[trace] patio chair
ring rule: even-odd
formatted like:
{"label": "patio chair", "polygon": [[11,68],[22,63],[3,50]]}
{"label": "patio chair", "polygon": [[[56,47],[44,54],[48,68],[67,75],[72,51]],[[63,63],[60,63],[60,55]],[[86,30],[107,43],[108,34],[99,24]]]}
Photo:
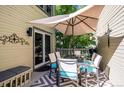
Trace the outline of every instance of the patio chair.
{"label": "patio chair", "polygon": [[[97,81],[99,86],[100,86],[99,81],[99,76],[98,78],[99,70],[99,65],[102,59],[102,56],[101,56],[97,54],[96,58],[94,59],[93,63],[90,64],[86,62],[85,65],[83,65],[82,71],[85,71],[87,77],[87,73],[88,74],[92,73],[96,75]],[[86,77],[86,79],[87,79],[87,78]]]}
{"label": "patio chair", "polygon": [[56,52],[55,54],[57,59],[61,58],[60,52]]}
{"label": "patio chair", "polygon": [[66,78],[76,81],[78,87],[78,83],[81,83],[81,77],[79,76],[81,76],[79,72],[78,73],[77,59],[58,59],[57,63],[58,63],[57,77],[57,86],[60,86],[60,78]]}
{"label": "patio chair", "polygon": [[51,54],[47,54],[49,55],[50,63],[50,72],[49,76],[51,79],[52,71],[53,70],[55,70],[56,73],[57,67],[56,61],[57,61],[56,57],[54,53],[49,53]]}
{"label": "patio chair", "polygon": [[89,59],[85,59],[84,57],[84,62],[89,64],[93,64],[95,59],[97,55],[96,53],[93,53],[92,57]]}
{"label": "patio chair", "polygon": [[91,58],[91,61],[94,61],[97,55],[95,52],[94,52]]}
{"label": "patio chair", "polygon": [[74,51],[74,55],[77,57],[80,57],[81,53],[81,51]]}
{"label": "patio chair", "polygon": [[75,57],[79,59],[82,58],[84,59],[84,55],[81,54],[81,51],[74,51],[74,53]]}

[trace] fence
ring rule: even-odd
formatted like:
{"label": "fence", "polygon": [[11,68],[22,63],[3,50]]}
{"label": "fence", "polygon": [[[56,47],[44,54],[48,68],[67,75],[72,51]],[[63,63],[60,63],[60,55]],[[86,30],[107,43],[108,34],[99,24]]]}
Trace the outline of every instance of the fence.
{"label": "fence", "polygon": [[63,58],[64,57],[73,56],[74,55],[74,51],[81,51],[81,54],[85,54],[88,53],[89,55],[89,49],[82,48],[80,49],[67,48],[65,48],[59,49],[58,47],[57,51],[59,51]]}

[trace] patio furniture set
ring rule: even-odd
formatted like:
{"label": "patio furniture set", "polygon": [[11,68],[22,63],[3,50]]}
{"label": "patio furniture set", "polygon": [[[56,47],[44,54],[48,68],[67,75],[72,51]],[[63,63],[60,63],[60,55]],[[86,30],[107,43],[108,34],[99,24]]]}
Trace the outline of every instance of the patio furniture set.
{"label": "patio furniture set", "polygon": [[[81,35],[94,32],[96,31],[96,27],[99,17],[100,14],[104,6],[87,6],[75,12],[70,14],[62,15],[58,16],[54,16],[46,18],[38,19],[30,21],[30,23],[37,24],[47,25],[47,26],[55,28],[59,31],[63,33],[65,35],[70,35],[74,36],[77,35]],[[51,62],[50,65],[51,69],[50,70],[50,76],[49,74],[50,78],[52,74],[52,69],[54,69],[56,74],[57,84],[59,87],[59,83],[60,77],[63,78],[67,78],[78,81],[77,82],[77,86],[79,82],[80,85],[81,84],[80,79],[81,81],[81,74],[84,72],[87,77],[87,73],[93,72],[96,73],[97,79],[98,79],[99,64],[102,58],[100,55],[96,54],[93,55],[91,59],[92,59],[91,61],[87,60],[84,59],[86,59],[85,55],[81,55],[80,52],[81,51],[75,51],[75,59],[69,59],[61,58],[61,56],[59,52],[54,53],[50,53],[49,55],[50,61]],[[95,14],[94,12],[95,10]]]}
{"label": "patio furniture set", "polygon": [[73,58],[62,58],[60,54],[60,52],[52,53],[49,54],[50,62],[50,70],[49,77],[51,78],[52,75],[56,75],[56,85],[59,86],[60,86],[60,80],[61,78],[63,83],[65,78],[66,80],[67,78],[71,80],[76,81],[77,85],[77,86],[81,86],[81,83],[82,79],[81,81],[82,74],[85,74],[85,83],[87,87],[87,76],[90,76],[91,73],[96,76],[96,81],[98,82],[98,86],[100,86],[99,83],[99,65],[101,61],[102,57],[103,56],[98,55],[100,54],[93,53],[92,58],[91,56],[90,60],[85,59],[85,55],[81,55],[81,52],[79,51],[74,51],[75,57],[76,58],[71,59]]}

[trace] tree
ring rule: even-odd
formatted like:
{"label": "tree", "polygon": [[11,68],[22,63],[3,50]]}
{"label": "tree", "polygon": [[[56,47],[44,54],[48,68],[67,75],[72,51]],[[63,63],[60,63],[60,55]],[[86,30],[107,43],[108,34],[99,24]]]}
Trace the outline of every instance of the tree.
{"label": "tree", "polygon": [[[95,44],[95,40],[90,39],[90,38],[92,35],[93,34],[89,34],[77,36],[66,36],[61,33],[62,32],[56,31],[56,41],[57,39],[56,46],[58,48],[81,48],[90,46],[92,44],[96,45]],[[56,8],[56,15],[60,15],[67,14],[74,12],[80,8],[78,7],[85,7],[85,4],[84,6],[82,5],[83,6],[69,5],[57,5]],[[71,42],[70,44],[71,40],[73,40],[72,44]]]}
{"label": "tree", "polygon": [[72,5],[57,5],[56,8],[56,15],[60,15],[67,14],[74,12],[77,10],[76,6]]}
{"label": "tree", "polygon": [[[58,48],[69,48],[69,43],[71,40],[72,36],[64,36],[61,32],[57,31],[56,32],[56,41],[57,39],[56,46]],[[60,15],[67,14],[74,12],[77,10],[77,7],[73,5],[57,5],[56,8],[56,15]]]}

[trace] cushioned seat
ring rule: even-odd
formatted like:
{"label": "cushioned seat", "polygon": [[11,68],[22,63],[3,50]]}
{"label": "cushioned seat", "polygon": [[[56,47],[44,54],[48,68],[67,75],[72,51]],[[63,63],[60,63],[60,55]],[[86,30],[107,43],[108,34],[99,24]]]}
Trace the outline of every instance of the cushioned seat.
{"label": "cushioned seat", "polygon": [[[49,59],[50,59],[50,73],[49,73],[49,77],[51,78],[52,75],[52,72],[54,74],[56,73],[57,70],[57,64],[56,64],[56,61],[57,61],[55,54],[53,53],[48,54],[49,55]],[[54,72],[52,70],[54,70]],[[55,73],[54,73],[55,72]]]}
{"label": "cushioned seat", "polygon": [[[92,64],[92,62],[88,60],[85,60],[85,62],[82,63],[81,62],[77,64],[82,65],[79,67],[81,72],[82,71],[85,72],[85,69],[87,69],[87,72],[90,72],[93,71],[93,69],[95,69],[95,68],[90,66]],[[88,65],[90,65],[88,66]],[[83,65],[84,65],[84,66]],[[87,66],[86,65],[87,65]],[[86,66],[86,67],[85,67]]]}
{"label": "cushioned seat", "polygon": [[51,68],[53,69],[57,68],[57,64],[55,63],[51,63]]}
{"label": "cushioned seat", "polygon": [[89,66],[85,67],[81,66],[80,69],[81,71],[85,72],[85,68],[86,69],[88,73],[95,72],[96,72],[96,68],[92,66]]}
{"label": "cushioned seat", "polygon": [[93,61],[87,60],[85,60],[84,64],[90,65],[93,64]]}
{"label": "cushioned seat", "polygon": [[24,66],[20,66],[10,69],[7,70],[16,74],[19,74],[30,69],[30,67]]}
{"label": "cushioned seat", "polygon": [[5,71],[0,72],[0,82],[1,82],[10,78],[16,75],[16,73],[11,72],[7,70]]}
{"label": "cushioned seat", "polygon": [[60,71],[60,76],[64,78],[70,78],[74,80],[78,79],[77,78],[77,73],[73,72]]}

